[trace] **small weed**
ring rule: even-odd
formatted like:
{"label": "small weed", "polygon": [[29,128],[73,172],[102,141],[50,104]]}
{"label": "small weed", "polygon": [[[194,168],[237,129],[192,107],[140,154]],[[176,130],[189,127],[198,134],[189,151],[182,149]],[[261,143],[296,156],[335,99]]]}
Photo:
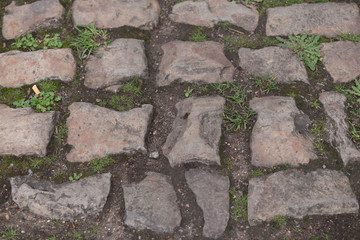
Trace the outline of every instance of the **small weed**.
{"label": "small weed", "polygon": [[82,176],[82,173],[79,174],[75,173],[74,172],[73,176],[70,176],[69,179],[70,182],[75,182],[79,180]]}
{"label": "small weed", "polygon": [[314,143],[313,144],[314,146],[320,154],[324,154],[325,152],[325,146],[322,141],[316,140],[312,142]]}
{"label": "small weed", "polygon": [[325,132],[325,121],[321,120],[317,120],[319,121],[315,121],[315,122],[312,126],[310,130],[311,133],[315,136],[319,138],[322,138],[324,136]]}
{"label": "small weed", "polygon": [[57,240],[58,238],[54,235],[50,237],[49,236],[48,240]]}
{"label": "small weed", "polygon": [[319,109],[320,108],[320,104],[318,100],[315,100],[310,103],[310,104],[312,108]]}
{"label": "small weed", "polygon": [[190,41],[197,42],[205,42],[207,40],[207,36],[201,32],[205,29],[203,27],[197,26],[196,28],[195,26],[195,31],[193,35],[189,38]]}
{"label": "small weed", "polygon": [[55,81],[51,81],[48,79],[45,80],[37,83],[37,85],[41,91],[48,92],[55,92],[59,90],[60,88],[60,83]]}
{"label": "small weed", "polygon": [[264,173],[262,170],[263,169],[256,169],[258,170],[253,170],[251,174],[251,177],[255,177],[254,178],[262,176]]}
{"label": "small weed", "polygon": [[281,43],[277,45],[283,48],[287,48],[291,50],[297,54],[300,61],[304,61],[304,62],[313,72],[315,69],[315,67],[318,61],[319,60],[320,60],[322,56],[320,52],[321,45],[319,41],[320,36],[304,34],[300,35],[295,35],[297,36],[292,35],[288,36],[289,40],[286,40],[280,37],[276,37],[276,39]]}
{"label": "small weed", "polygon": [[121,89],[122,89],[123,92],[131,93],[135,96],[136,96],[140,97],[142,94],[142,82],[138,79],[140,78],[134,78],[134,79],[124,84]]}
{"label": "small weed", "polygon": [[68,181],[68,176],[67,178],[68,174],[67,171],[60,169],[58,169],[54,175],[54,182],[57,183],[62,183],[66,181],[67,179]]}
{"label": "small weed", "polygon": [[225,22],[221,22],[219,25],[226,30],[228,30],[231,25],[232,27],[232,23],[228,21],[223,21]]}
{"label": "small weed", "polygon": [[109,156],[106,156],[106,157],[94,159],[93,160],[89,162],[88,167],[90,167],[92,171],[96,172],[100,172],[104,170],[106,166],[108,166],[116,162],[115,161],[115,160]]}
{"label": "small weed", "polygon": [[29,100],[24,99],[24,98],[17,101],[13,102],[13,105],[17,108],[30,107],[34,107],[38,112],[42,112],[51,111],[56,102],[59,102],[61,99],[60,95],[55,97],[55,93],[53,92],[44,92],[44,91],[34,96]]}
{"label": "small weed", "polygon": [[245,221],[247,218],[247,205],[248,197],[246,196],[247,195],[238,197],[236,191],[235,187],[234,187],[230,190],[230,194],[232,198],[232,202],[231,213],[232,218],[236,221],[240,218],[244,219]]}
{"label": "small weed", "polygon": [[184,94],[186,98],[190,97],[190,96],[194,89],[189,86],[185,91],[184,89]]}
{"label": "small weed", "polygon": [[360,102],[360,81],[357,79],[355,79],[355,84],[356,85],[352,86],[352,90],[347,90],[348,93],[354,95],[354,97],[358,98],[355,100],[358,102]]}
{"label": "small weed", "polygon": [[337,38],[340,40],[346,40],[356,42],[360,42],[360,34],[342,34]]}
{"label": "small weed", "polygon": [[274,90],[279,90],[278,86],[277,88],[277,83],[275,80],[275,78],[269,75],[265,75],[263,76],[255,76],[255,86],[260,88],[259,89],[261,94],[267,94]]}
{"label": "small weed", "polygon": [[281,229],[285,227],[286,225],[286,221],[285,217],[281,216],[282,215],[278,215],[273,218],[272,218],[270,222],[271,228],[276,229]]}
{"label": "small weed", "polygon": [[70,232],[72,233],[67,233],[66,235],[66,239],[71,240],[84,240],[85,238],[83,234],[78,232]]}
{"label": "small weed", "polygon": [[10,229],[8,226],[5,231],[1,231],[2,237],[3,240],[15,240],[20,239],[19,236],[19,234],[16,229],[11,226]]}
{"label": "small weed", "polygon": [[64,45],[63,44],[60,39],[60,35],[61,34],[57,33],[52,37],[51,38],[50,34],[46,34],[43,41],[42,42],[42,47],[43,49],[60,48]]}
{"label": "small weed", "polygon": [[360,146],[360,130],[359,130],[355,127],[353,123],[349,122],[350,128],[350,135],[353,140],[357,143],[359,143],[356,145]]}
{"label": "small weed", "polygon": [[53,223],[56,227],[60,227],[64,226],[64,223],[60,221],[54,220],[52,221]]}
{"label": "small weed", "polygon": [[245,35],[240,37],[228,36],[224,36],[224,40],[226,43],[226,48],[230,51],[231,51],[235,52],[239,50],[239,48],[250,48],[254,49],[262,47],[271,46],[277,45],[279,43],[275,38],[267,37],[260,36],[255,39],[251,39],[247,36]]}
{"label": "small weed", "polygon": [[59,144],[62,144],[63,141],[68,132],[68,130],[65,122],[61,122],[63,123],[58,124],[55,129],[55,134]]}
{"label": "small weed", "polygon": [[60,38],[60,34],[57,33],[52,36],[50,34],[46,34],[43,39],[35,39],[32,34],[28,34],[15,40],[16,41],[12,44],[12,48],[17,50],[30,51],[34,51],[40,49],[45,49],[60,48],[64,45],[63,44]]}
{"label": "small weed", "polygon": [[232,162],[230,158],[226,158],[224,161],[225,164],[229,170],[232,170],[233,168],[234,167]]}
{"label": "small weed", "polygon": [[238,131],[241,129],[247,129],[248,125],[252,122],[253,122],[253,117],[255,116],[255,112],[252,109],[248,108],[242,110],[241,112],[234,109],[226,108],[224,115],[224,120],[230,125],[226,128],[231,131]]}
{"label": "small weed", "polygon": [[30,160],[30,167],[34,170],[38,170],[43,167],[52,165],[55,161],[55,159],[50,157],[44,157],[42,158],[35,158]]}
{"label": "small weed", "polygon": [[302,231],[302,229],[300,227],[296,226],[294,228],[293,226],[293,231],[296,233],[301,233]]}
{"label": "small weed", "polygon": [[101,46],[109,44],[111,42],[108,40],[109,36],[106,30],[97,29],[94,22],[93,25],[89,26],[85,26],[79,25],[74,27],[78,32],[78,37],[72,38],[71,42],[72,40],[71,46],[75,47],[76,48],[78,52],[78,56],[81,60],[86,59],[91,55],[89,54],[95,53]]}
{"label": "small weed", "polygon": [[123,95],[124,96],[115,95],[111,97],[109,103],[110,107],[119,111],[125,111],[134,108],[134,98],[132,97],[127,96]]}

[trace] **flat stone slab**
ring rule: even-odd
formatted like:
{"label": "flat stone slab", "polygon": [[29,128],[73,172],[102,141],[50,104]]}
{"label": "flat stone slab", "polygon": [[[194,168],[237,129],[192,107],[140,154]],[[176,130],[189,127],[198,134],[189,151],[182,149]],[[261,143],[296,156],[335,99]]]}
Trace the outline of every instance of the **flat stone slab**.
{"label": "flat stone slab", "polygon": [[323,55],[323,63],[326,69],[334,80],[334,82],[338,82],[343,83],[351,81],[358,77],[360,74],[360,42],[355,43],[350,41],[336,41],[338,42],[327,43],[323,43],[323,46],[321,50],[321,54]]}
{"label": "flat stone slab", "polygon": [[190,188],[196,195],[196,201],[203,211],[204,219],[203,236],[211,238],[218,238],[222,235],[226,228],[229,218],[229,189],[230,185],[229,178],[216,173],[211,173],[203,170],[193,169],[186,172],[185,175],[186,181]]}
{"label": "flat stone slab", "polygon": [[135,39],[117,39],[109,45],[98,50],[96,55],[92,55],[88,60],[86,67],[86,75],[84,83],[86,87],[97,89],[117,85],[127,80],[137,77],[146,77],[148,72],[147,69],[147,60],[145,54],[144,41]]}
{"label": "flat stone slab", "polygon": [[40,0],[33,3],[19,6],[16,5],[16,1],[12,1],[12,3],[5,8],[5,14],[3,18],[2,30],[2,34],[4,38],[8,40],[16,38],[41,29],[47,29],[60,27],[63,17],[65,10],[58,0]]}
{"label": "flat stone slab", "polygon": [[297,56],[293,54],[290,50],[277,47],[268,47],[256,50],[252,50],[248,48],[240,48],[238,53],[239,55],[239,64],[241,68],[254,75],[261,75],[259,76],[269,75],[276,78],[275,81],[282,83],[293,83],[297,81],[302,81],[309,84],[308,78],[306,70],[304,63],[298,60]]}
{"label": "flat stone slab", "polygon": [[91,104],[83,102],[77,102],[69,105],[70,116],[67,120],[68,136],[67,143],[73,146],[73,149],[67,154],[66,159],[71,162],[82,162],[89,161],[95,158],[100,158],[110,154],[131,153],[137,151],[147,153],[145,146],[145,137],[148,125],[150,123],[153,111],[153,106],[148,104],[143,105],[141,108],[137,108],[124,112],[120,112]]}
{"label": "flat stone slab", "polygon": [[254,31],[258,24],[259,14],[257,10],[249,8],[241,4],[237,4],[236,2],[230,2],[226,0],[206,0],[204,1],[185,1],[174,5],[170,17],[175,22],[188,24],[208,27],[212,27],[216,24],[227,21],[248,31]]}
{"label": "flat stone slab", "polygon": [[105,204],[110,191],[111,179],[111,173],[105,173],[81,179],[77,182],[60,184],[58,185],[48,181],[43,181],[27,176],[10,178],[12,193],[12,200],[17,203],[20,208],[27,209],[31,212],[46,218],[66,220],[82,219],[88,216],[97,214],[101,212]]}
{"label": "flat stone slab", "polygon": [[347,118],[345,106],[346,100],[345,96],[337,92],[324,92],[320,94],[319,100],[323,105],[325,110],[327,121],[327,130],[329,134],[329,141],[332,146],[339,152],[345,166],[346,164],[352,161],[360,161],[360,152],[355,145],[348,136],[349,128],[346,118]]}
{"label": "flat stone slab", "polygon": [[159,71],[156,80],[158,86],[162,86],[169,85],[174,82],[188,82],[200,84],[203,83],[207,84],[219,82],[230,81],[233,79],[234,67],[224,54],[224,46],[223,44],[211,41],[205,42],[194,42],[175,41],[164,44],[162,47],[164,53],[160,64]]}
{"label": "flat stone slab", "polygon": [[172,233],[176,227],[180,226],[181,218],[180,208],[178,207],[176,194],[171,183],[170,177],[159,173],[152,172],[148,172],[146,178],[139,183],[129,184],[123,184],[126,214],[125,219],[125,224],[136,229],[149,229],[156,232],[163,232]]}
{"label": "flat stone slab", "polygon": [[51,80],[60,80],[66,82],[72,81],[76,71],[76,62],[73,56],[71,49],[51,49],[47,50],[42,50],[30,52],[12,51],[0,54],[0,85],[4,87],[15,88],[25,85],[33,84],[39,81],[47,78]]}
{"label": "flat stone slab", "polygon": [[124,26],[129,26],[146,30],[150,30],[157,25],[160,13],[160,7],[157,0],[124,0],[120,1],[116,0],[75,0],[72,6],[72,11],[73,21],[75,25],[92,25],[95,21],[95,26],[99,28],[118,28]]}
{"label": "flat stone slab", "polygon": [[14,109],[0,103],[0,155],[13,155],[17,156],[28,155],[36,155],[42,157],[47,154],[47,146],[50,141],[58,117],[58,113],[53,111],[42,113],[37,113],[30,107]]}
{"label": "flat stone slab", "polygon": [[257,225],[264,221],[269,221],[274,217],[278,215],[300,219],[309,215],[330,215],[350,213],[358,213],[359,205],[355,195],[351,189],[349,180],[342,172],[333,170],[323,170],[321,169],[305,174],[293,169],[279,172],[258,178],[253,178],[249,180],[248,199],[248,221],[251,226]]}
{"label": "flat stone slab", "polygon": [[306,126],[310,123],[310,119],[296,107],[294,99],[289,97],[281,97],[269,96],[271,97],[255,98],[250,101],[250,107],[258,113],[258,116],[252,132],[250,146],[252,153],[252,158],[251,163],[256,166],[265,167],[271,167],[276,165],[288,163],[294,166],[299,166],[299,164],[307,164],[312,159],[318,158],[314,150],[312,141],[306,135]]}
{"label": "flat stone slab", "polygon": [[292,34],[299,34],[310,33],[314,35],[322,35],[328,37],[335,37],[341,34],[354,33],[360,33],[360,20],[359,9],[356,3],[327,3],[309,4],[306,3],[302,4],[294,4],[290,6],[284,7],[271,8],[267,9],[266,36],[276,36],[280,35],[285,36]]}
{"label": "flat stone slab", "polygon": [[219,148],[219,143],[221,135],[221,127],[223,111],[224,111],[225,99],[221,97],[206,97],[204,98],[189,98],[177,103],[175,106],[177,110],[177,115],[173,124],[173,129],[169,135],[162,149],[164,154],[168,159],[172,167],[181,164],[191,162],[200,162],[206,164],[216,164],[220,165]]}

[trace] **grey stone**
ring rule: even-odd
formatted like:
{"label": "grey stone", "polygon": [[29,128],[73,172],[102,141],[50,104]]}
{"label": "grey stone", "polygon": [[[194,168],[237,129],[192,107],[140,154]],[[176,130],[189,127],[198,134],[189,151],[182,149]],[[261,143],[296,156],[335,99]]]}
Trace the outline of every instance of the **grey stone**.
{"label": "grey stone", "polygon": [[189,98],[177,103],[176,105],[177,113],[176,119],[174,120],[172,132],[168,136],[165,144],[163,147],[163,153],[168,159],[172,167],[181,164],[191,162],[201,162],[205,164],[216,164],[220,165],[219,149],[219,143],[221,135],[221,130],[222,116],[225,103],[225,99],[221,97],[208,97],[204,98]]}
{"label": "grey stone", "polygon": [[304,126],[310,124],[310,119],[296,107],[294,99],[289,97],[281,97],[269,96],[271,97],[255,98],[250,101],[250,107],[258,113],[258,117],[252,132],[250,146],[252,153],[252,158],[251,163],[256,166],[267,167],[271,167],[276,165],[288,163],[294,166],[301,164],[306,164],[312,159],[317,158],[311,139],[307,135]]}
{"label": "grey stone", "polygon": [[141,108],[137,108],[124,112],[120,112],[101,107],[88,103],[77,102],[69,105],[70,116],[67,120],[68,136],[67,143],[74,147],[66,156],[67,160],[73,162],[80,162],[89,161],[95,158],[99,158],[104,157],[109,154],[130,153],[138,151],[146,154],[145,141],[145,136],[147,132],[147,127],[151,120],[153,109],[153,105],[145,104]]}
{"label": "grey stone", "polygon": [[297,56],[293,54],[290,50],[277,47],[268,47],[256,50],[252,50],[247,48],[239,48],[239,64],[241,68],[254,75],[261,75],[259,76],[269,75],[276,78],[275,81],[282,83],[292,83],[298,81],[302,81],[309,84],[306,69],[304,63],[298,60]]}
{"label": "grey stone", "polygon": [[350,213],[357,213],[359,209],[359,205],[355,195],[350,186],[349,180],[341,171],[327,170],[320,169],[309,173],[304,174],[296,170],[289,170],[278,172],[258,178],[253,178],[249,181],[248,204],[248,220],[251,226],[257,225],[263,221],[268,221],[277,215],[300,219],[308,215],[330,215]]}
{"label": "grey stone", "polygon": [[346,113],[345,109],[346,97],[340,93],[334,92],[324,92],[320,94],[319,100],[323,104],[327,118],[327,131],[329,132],[330,142],[333,147],[337,149],[345,165],[352,161],[360,161],[360,153],[357,149],[353,142],[348,138],[348,132],[349,126],[346,119]]}
{"label": "grey stone", "polygon": [[148,72],[147,69],[147,62],[145,54],[144,41],[135,39],[117,39],[109,45],[96,51],[98,54],[90,56],[86,66],[86,73],[84,85],[87,87],[97,89],[111,86],[115,86],[115,89],[121,83],[127,80],[137,77],[146,77]]}
{"label": "grey stone", "polygon": [[129,26],[146,30],[150,30],[157,25],[159,19],[160,7],[157,0],[124,0],[120,1],[116,0],[75,0],[72,6],[73,19],[74,25],[92,25],[95,21],[95,26],[99,28],[118,28],[124,26]]}
{"label": "grey stone", "polygon": [[146,178],[139,183],[129,184],[123,184],[126,214],[125,221],[126,225],[139,229],[149,229],[158,232],[163,232],[172,233],[176,227],[180,226],[181,216],[177,201],[176,194],[173,187],[170,182],[170,177],[154,172],[148,172]]}
{"label": "grey stone", "polygon": [[82,219],[88,216],[97,214],[101,212],[105,204],[110,191],[111,179],[111,173],[106,173],[81,179],[77,182],[60,184],[58,185],[48,181],[43,181],[27,176],[10,178],[12,193],[12,200],[17,203],[20,208],[28,209],[33,213],[46,218],[67,220]]}
{"label": "grey stone", "polygon": [[58,117],[58,113],[53,111],[42,113],[36,113],[31,107],[14,109],[0,103],[0,155],[13,155],[17,156],[26,155],[35,155],[43,157],[47,152],[47,146],[50,141]]}
{"label": "grey stone", "polygon": [[321,54],[323,55],[323,63],[326,69],[334,80],[334,82],[344,83],[353,80],[360,75],[360,42],[356,43],[348,41],[336,41],[338,42],[327,43],[323,43],[323,46],[321,50]]}
{"label": "grey stone", "polygon": [[284,7],[271,8],[267,9],[266,36],[274,36],[281,35],[286,36],[292,34],[299,34],[310,33],[314,35],[321,35],[329,37],[335,37],[341,34],[354,33],[360,33],[360,20],[359,9],[356,3],[327,3],[309,4],[306,3],[302,4],[295,4],[290,6]]}
{"label": "grey stone", "polygon": [[231,81],[233,77],[234,68],[230,61],[225,57],[223,49],[224,49],[224,45],[213,41],[203,42],[194,42],[175,41],[164,44],[162,47],[164,54],[161,61],[158,74],[156,79],[158,86],[169,85],[175,81],[180,82],[204,83],[208,84],[218,82]]}
{"label": "grey stone", "polygon": [[204,219],[203,236],[213,238],[218,238],[222,235],[226,228],[229,218],[229,189],[230,185],[229,178],[216,173],[212,173],[201,170],[194,169],[186,172],[185,175],[186,181],[190,188],[196,195],[196,201],[203,211]]}
{"label": "grey stone", "polygon": [[13,39],[27,34],[40,29],[46,29],[60,27],[61,23],[65,10],[58,0],[40,0],[33,3],[19,6],[16,5],[16,1],[12,1],[12,3],[5,8],[5,14],[3,18],[2,34],[5,39]]}
{"label": "grey stone", "polygon": [[60,80],[66,82],[72,81],[73,78],[76,72],[76,62],[73,56],[71,49],[50,49],[48,50],[43,50],[28,52],[12,51],[0,54],[0,85],[4,87],[15,88],[30,84],[34,84],[38,81],[46,79],[55,80]]}
{"label": "grey stone", "polygon": [[204,1],[186,1],[179,3],[174,6],[170,15],[171,19],[176,22],[189,24],[194,25],[198,25],[208,27],[212,27],[216,24],[227,21],[233,24],[243,28],[248,31],[254,31],[258,24],[259,14],[256,9],[251,8],[235,2],[231,2],[226,0],[206,0]]}

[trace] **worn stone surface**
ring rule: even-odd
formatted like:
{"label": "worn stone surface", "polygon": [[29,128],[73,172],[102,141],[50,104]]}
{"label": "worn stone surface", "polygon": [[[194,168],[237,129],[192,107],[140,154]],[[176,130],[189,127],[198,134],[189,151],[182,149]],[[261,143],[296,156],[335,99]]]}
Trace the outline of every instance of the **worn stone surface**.
{"label": "worn stone surface", "polygon": [[58,185],[48,181],[42,181],[28,176],[16,177],[10,179],[12,191],[12,200],[18,204],[20,208],[24,208],[28,209],[33,213],[45,217],[53,219],[72,220],[86,218],[87,216],[94,215],[102,211],[110,191],[111,179],[111,173],[106,173],[81,179],[77,182],[60,184]]}
{"label": "worn stone surface", "polygon": [[353,142],[348,138],[348,132],[349,126],[346,119],[347,118],[345,106],[346,100],[345,96],[337,92],[324,92],[320,94],[319,100],[323,104],[327,118],[327,130],[329,134],[330,140],[331,145],[339,152],[342,159],[345,165],[352,161],[360,161],[360,153],[357,149]]}
{"label": "worn stone surface", "polygon": [[91,88],[102,88],[117,85],[124,81],[137,77],[147,77],[147,62],[145,54],[144,41],[135,39],[117,39],[109,45],[96,51],[98,54],[90,56],[86,66],[85,86]]}
{"label": "worn stone surface", "polygon": [[298,81],[302,81],[309,84],[306,69],[304,63],[298,60],[297,56],[293,54],[290,50],[277,47],[267,47],[260,49],[256,50],[252,50],[247,48],[240,48],[238,54],[239,52],[239,63],[240,67],[244,69],[248,72],[254,75],[261,75],[259,76],[269,75],[276,78],[276,81],[282,83],[292,83]]}
{"label": "worn stone surface", "polygon": [[329,37],[336,37],[337,35],[349,33],[360,33],[360,20],[359,9],[356,3],[327,3],[309,4],[306,3],[302,4],[295,4],[290,6],[284,7],[271,8],[267,9],[266,36],[274,36],[281,35],[286,36],[292,34],[300,34],[309,33],[316,35],[321,35]]}
{"label": "worn stone surface", "polygon": [[308,215],[329,215],[351,213],[357,213],[359,209],[359,205],[355,195],[350,186],[349,180],[341,171],[327,170],[320,169],[309,173],[304,174],[296,170],[288,170],[279,172],[258,178],[253,178],[249,180],[248,205],[248,220],[251,226],[257,225],[263,221],[268,221],[277,215],[281,215],[286,217],[301,218]]}
{"label": "worn stone surface", "polygon": [[185,175],[186,181],[190,188],[196,195],[196,201],[203,211],[204,219],[203,235],[206,237],[217,238],[221,236],[225,230],[229,219],[229,186],[230,188],[229,178],[216,173],[211,173],[203,170],[193,169],[186,172]]}
{"label": "worn stone surface", "polygon": [[270,167],[281,164],[287,163],[297,167],[300,164],[307,164],[312,159],[317,157],[315,153],[312,141],[306,134],[306,125],[310,124],[310,119],[296,107],[294,99],[289,97],[281,97],[269,96],[271,97],[255,98],[250,101],[250,107],[258,113],[258,116],[252,132],[250,146],[252,153],[252,158],[251,163],[256,166],[266,167]]}
{"label": "worn stone surface", "polygon": [[323,43],[323,46],[321,50],[321,54],[323,55],[323,63],[326,69],[334,80],[334,82],[338,82],[342,83],[352,81],[360,75],[360,42],[355,43],[350,41],[336,41],[338,42],[327,43]]}
{"label": "worn stone surface", "polygon": [[180,208],[178,207],[176,194],[173,187],[170,182],[170,177],[159,173],[152,172],[148,172],[146,178],[139,183],[129,184],[123,184],[126,216],[125,219],[125,224],[126,224],[137,229],[149,229],[158,232],[163,232],[172,233],[175,227],[179,227],[181,220]]}
{"label": "worn stone surface", "polygon": [[150,30],[157,25],[159,19],[160,7],[157,0],[125,0],[121,1],[115,0],[75,0],[72,6],[72,11],[73,21],[75,25],[92,25],[95,21],[95,26],[99,28],[116,28],[124,26],[130,26],[146,30]]}
{"label": "worn stone surface", "polygon": [[12,3],[5,8],[5,14],[3,18],[2,30],[2,34],[5,39],[13,39],[40,29],[44,29],[55,28],[61,26],[61,21],[65,12],[65,10],[58,0],[40,0],[33,3],[19,6],[16,5],[16,1],[12,1]]}
{"label": "worn stone surface", "polygon": [[171,19],[176,22],[202,26],[208,27],[212,27],[219,22],[223,22],[227,21],[233,24],[243,28],[248,31],[254,31],[258,25],[259,14],[256,9],[253,9],[237,3],[233,1],[232,2],[225,0],[206,0],[204,1],[186,1],[179,3],[174,6],[170,15]]}
{"label": "worn stone surface", "polygon": [[156,81],[159,86],[169,85],[174,82],[182,82],[205,83],[209,84],[211,83],[229,81],[233,79],[234,68],[230,61],[225,57],[223,49],[224,49],[224,45],[213,41],[203,42],[194,42],[175,41],[164,44],[161,49],[164,51]]}
{"label": "worn stone surface", "polygon": [[168,136],[165,144],[163,147],[163,153],[168,159],[172,167],[181,164],[189,162],[201,162],[205,164],[220,164],[219,149],[219,143],[221,135],[221,127],[223,110],[224,110],[225,99],[221,97],[207,97],[205,98],[188,98],[176,104],[177,114],[173,124],[173,129]]}
{"label": "worn stone surface", "polygon": [[67,82],[72,80],[76,72],[76,63],[72,53],[71,49],[52,49],[48,50],[44,50],[29,52],[12,51],[0,54],[0,85],[4,87],[13,88],[20,87],[24,85],[33,84],[38,81],[43,80],[47,78],[51,80],[59,80]]}
{"label": "worn stone surface", "polygon": [[68,136],[67,143],[74,147],[66,156],[67,160],[73,162],[80,162],[89,161],[95,158],[103,157],[109,154],[130,153],[137,151],[145,153],[147,152],[144,141],[148,125],[151,120],[153,109],[152,105],[146,104],[140,108],[136,108],[125,112],[120,112],[101,107],[89,103],[77,102],[69,105],[70,116],[67,120]]}
{"label": "worn stone surface", "polygon": [[42,113],[36,113],[31,107],[14,109],[0,103],[0,155],[13,155],[17,156],[26,155],[35,155],[43,157],[47,152],[47,146],[50,141],[57,119],[58,113],[53,111]]}

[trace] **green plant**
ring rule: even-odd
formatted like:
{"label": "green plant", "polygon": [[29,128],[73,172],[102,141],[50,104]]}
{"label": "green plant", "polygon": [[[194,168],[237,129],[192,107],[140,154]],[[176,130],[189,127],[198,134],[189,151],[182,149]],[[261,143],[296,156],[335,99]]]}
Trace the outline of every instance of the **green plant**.
{"label": "green plant", "polygon": [[240,218],[244,219],[245,221],[247,218],[247,204],[248,198],[246,195],[242,196],[237,196],[237,193],[235,187],[234,187],[230,190],[229,194],[230,193],[232,200],[231,217],[236,221]]}
{"label": "green plant", "polygon": [[233,168],[234,167],[232,162],[230,158],[226,158],[224,161],[225,165],[227,166],[229,170],[232,170]]}
{"label": "green plant", "polygon": [[41,91],[50,92],[54,92],[59,90],[60,88],[60,83],[56,81],[51,81],[48,79],[45,80],[37,83],[37,85],[40,89]]}
{"label": "green plant", "polygon": [[130,96],[123,96],[115,95],[111,97],[109,103],[110,107],[119,111],[125,111],[134,108],[134,98]]}
{"label": "green plant", "polygon": [[275,80],[275,78],[269,75],[264,75],[262,76],[255,76],[255,86],[260,88],[259,89],[261,94],[268,94],[270,91],[275,90],[279,90],[278,86],[277,88],[277,83]]}
{"label": "green plant", "polygon": [[286,40],[280,37],[276,37],[276,38],[280,43],[277,45],[283,48],[287,48],[291,50],[297,54],[300,61],[304,61],[304,62],[313,72],[315,69],[315,67],[318,61],[319,60],[320,60],[322,56],[320,52],[321,45],[319,41],[320,36],[304,34],[300,35],[295,35],[297,36],[292,35],[288,36],[289,40]]}
{"label": "green plant", "polygon": [[271,228],[279,228],[281,229],[285,227],[286,225],[286,218],[280,215],[278,215],[273,218],[272,218],[270,222]]}
{"label": "green plant", "polygon": [[339,34],[341,35],[337,38],[340,40],[346,40],[356,42],[360,42],[360,34]]}
{"label": "green plant", "polygon": [[196,28],[195,26],[195,31],[193,35],[189,38],[190,41],[199,42],[205,42],[207,40],[207,36],[204,34],[202,32],[204,28],[202,27],[197,26]]}
{"label": "green plant", "polygon": [[318,100],[315,100],[310,103],[311,107],[315,108],[316,109],[320,108],[320,104]]}
{"label": "green plant", "polygon": [[314,143],[313,144],[316,149],[317,149],[320,154],[321,154],[325,153],[325,146],[322,141],[316,140],[312,142]]}
{"label": "green plant", "polygon": [[92,170],[92,171],[96,172],[100,172],[104,170],[106,166],[108,166],[116,162],[115,161],[115,160],[109,156],[106,156],[106,157],[94,159],[91,161],[90,161],[88,165],[89,165]]}
{"label": "green plant", "polygon": [[5,104],[11,104],[15,101],[18,101],[26,95],[26,90],[23,88],[4,88],[0,86],[0,103]]}
{"label": "green plant", "polygon": [[19,234],[16,229],[11,226],[12,227],[6,227],[6,230],[5,231],[1,231],[2,237],[3,240],[15,240],[20,239],[19,236]]}
{"label": "green plant", "polygon": [[13,104],[16,108],[29,107],[35,107],[36,110],[40,112],[50,111],[55,103],[61,100],[61,96],[56,96],[55,98],[55,92],[44,92],[44,91],[34,96],[29,100],[22,99],[18,101],[13,102]]}
{"label": "green plant", "polygon": [[357,99],[357,100],[355,101],[360,102],[360,81],[357,80],[359,79],[355,79],[355,86],[352,86],[352,90],[347,90],[348,93],[353,95],[358,98]]}
{"label": "green plant", "polygon": [[68,132],[68,130],[65,122],[61,122],[63,123],[58,124],[55,129],[55,134],[57,138],[59,144],[61,144],[63,141],[65,137]]}
{"label": "green plant", "polygon": [[61,34],[57,33],[52,37],[51,38],[50,34],[46,34],[42,43],[43,47],[43,49],[56,48],[60,48],[64,45],[63,44],[60,39],[60,35]]}
{"label": "green plant", "polygon": [[315,136],[319,138],[322,138],[324,136],[325,132],[325,121],[321,120],[317,120],[319,121],[315,121],[310,130],[311,133]]}
{"label": "green plant", "polygon": [[80,173],[81,174],[74,173],[73,176],[71,176],[69,177],[69,181],[74,182],[78,181],[82,176],[84,174]]}
{"label": "green plant", "polygon": [[132,94],[140,97],[142,94],[142,82],[138,79],[140,78],[135,78],[130,81],[124,84],[121,89],[122,89],[123,92],[132,93]]}
{"label": "green plant", "polygon": [[184,94],[186,98],[190,97],[190,96],[194,89],[189,86],[185,91],[184,89]]}
{"label": "green plant", "polygon": [[240,37],[230,36],[224,36],[224,40],[226,43],[226,48],[230,51],[235,51],[235,52],[239,50],[239,48],[250,48],[254,49],[262,47],[278,45],[278,41],[274,38],[269,37],[265,36],[256,36],[256,38],[251,38],[250,40],[250,36],[244,35]]}
{"label": "green plant", "polygon": [[78,232],[70,232],[72,233],[67,233],[66,235],[66,239],[69,240],[84,240],[85,238],[83,234]]}
{"label": "green plant", "polygon": [[31,50],[33,51],[39,48],[39,44],[37,40],[31,35],[33,34],[27,34],[27,35],[16,39],[14,43],[12,45],[15,49],[24,50]]}
{"label": "green plant", "polygon": [[48,240],[57,240],[58,238],[54,235],[50,237],[49,236]]}
{"label": "green plant", "polygon": [[259,177],[263,175],[265,173],[261,170],[263,169],[256,169],[258,170],[253,170],[251,174],[251,176],[255,178],[255,177]]}
{"label": "green plant", "polygon": [[360,130],[357,130],[357,129],[353,123],[351,122],[349,122],[350,128],[350,135],[353,140],[357,143],[360,143]]}
{"label": "green plant", "polygon": [[45,166],[49,166],[55,162],[55,159],[53,158],[48,157],[45,157],[41,158],[34,158],[30,160],[30,166],[33,170],[37,170]]}
{"label": "green plant", "polygon": [[72,38],[71,43],[70,45],[76,48],[78,52],[78,55],[81,60],[86,59],[91,55],[89,54],[95,53],[101,46],[109,44],[111,42],[108,40],[109,36],[106,30],[97,29],[94,22],[93,25],[89,26],[85,26],[79,25],[74,27],[78,32],[78,36],[74,38]]}

